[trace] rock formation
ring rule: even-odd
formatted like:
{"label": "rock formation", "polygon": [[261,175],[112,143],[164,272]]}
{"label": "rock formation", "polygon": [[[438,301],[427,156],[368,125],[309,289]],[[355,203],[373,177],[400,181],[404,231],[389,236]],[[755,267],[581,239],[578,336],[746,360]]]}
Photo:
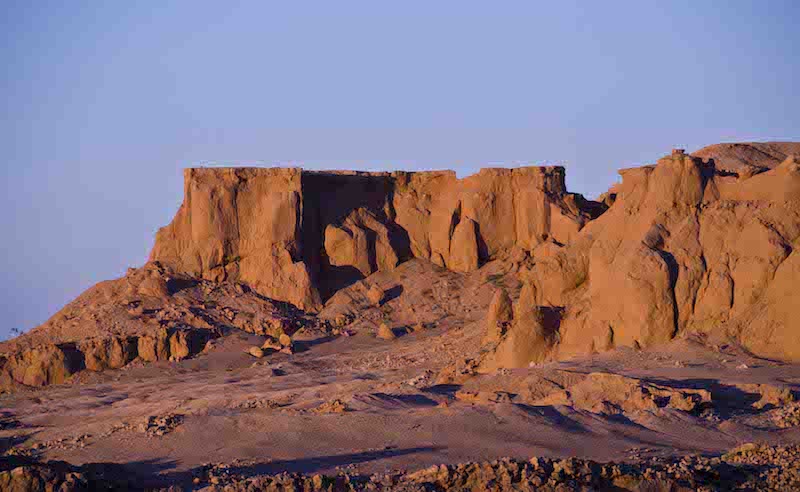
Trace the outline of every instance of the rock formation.
{"label": "rock formation", "polygon": [[138,357],[144,361],[151,362],[167,360],[181,360],[192,356],[202,351],[207,341],[218,336],[217,332],[209,330],[179,329],[167,332],[164,328],[152,333],[126,337],[90,338],[77,343],[55,344],[45,344],[36,346],[8,355],[0,354],[0,391],[15,389],[16,385],[33,386],[41,386],[64,383],[74,374],[82,370],[97,371],[121,368]]}
{"label": "rock formation", "polygon": [[482,343],[498,343],[508,328],[508,324],[513,320],[513,310],[512,301],[506,290],[502,288],[498,288],[495,292],[488,310],[486,322],[486,334]]}
{"label": "rock formation", "polygon": [[302,241],[303,207],[300,169],[264,168],[227,168],[222,169],[187,169],[185,173],[184,201],[171,224],[158,231],[151,258],[178,272],[210,280],[220,281],[230,279],[247,283],[265,296],[290,302],[304,309],[319,308],[319,298],[313,286],[308,268],[302,260]]}
{"label": "rock formation", "polygon": [[412,257],[423,258],[456,271],[467,272],[517,245],[527,250],[547,240],[563,244],[572,240],[584,225],[604,211],[603,205],[566,192],[562,167],[533,167],[514,169],[486,169],[459,181],[453,172],[383,173],[308,172],[297,169],[210,168],[185,170],[185,199],[171,224],[159,231],[150,258],[180,273],[217,281],[228,280],[245,283],[264,296],[289,302],[302,309],[315,311],[337,290],[377,271],[391,270],[400,262]]}
{"label": "rock formation", "polygon": [[481,370],[492,370],[500,368],[518,368],[527,367],[531,363],[537,363],[546,359],[554,345],[558,340],[557,328],[554,324],[552,318],[552,308],[538,305],[536,289],[532,283],[526,283],[521,290],[519,298],[513,308],[513,320],[504,334],[499,339],[498,345],[481,364]]}
{"label": "rock formation", "polygon": [[[677,150],[652,165],[621,171],[622,181],[595,203],[565,191],[563,168],[486,169],[462,180],[449,172],[404,173],[308,172],[295,169],[194,169],[186,171],[186,197],[172,223],[160,231],[149,262],[120,278],[93,286],[36,329],[0,344],[0,490],[82,490],[156,487],[239,490],[489,490],[711,490],[723,483],[749,490],[798,490],[800,447],[771,448],[800,430],[800,292],[800,162],[788,153],[793,144],[725,144],[690,154]],[[624,459],[621,465],[577,459],[591,452],[596,460]],[[762,443],[725,451],[756,436]],[[313,477],[284,473],[292,470],[319,473]],[[458,465],[448,463],[476,459],[492,461]],[[529,457],[542,452],[567,459]],[[264,443],[276,445],[265,458]]]}
{"label": "rock formation", "polygon": [[450,246],[448,267],[453,270],[464,273],[477,270],[479,265],[478,243],[479,239],[477,223],[473,219],[466,218],[458,223],[455,227],[452,236]]}
{"label": "rock formation", "polygon": [[278,337],[292,334],[307,322],[294,308],[268,300],[248,290],[240,284],[222,283],[194,278],[175,273],[157,263],[149,263],[138,269],[129,269],[126,276],[116,280],[103,282],[89,289],[40,326],[15,339],[0,343],[0,391],[14,389],[17,385],[38,386],[64,383],[74,374],[84,370],[97,371],[121,368],[137,358],[144,362],[175,361],[191,357],[203,351],[207,342],[231,327],[255,334]]}
{"label": "rock formation", "polygon": [[773,169],[751,176],[740,177],[719,172],[712,161],[704,161],[678,151],[651,166],[620,171],[624,181],[617,188],[617,200],[608,212],[584,228],[576,239],[564,247],[548,246],[534,251],[535,262],[530,274],[544,304],[567,308],[559,325],[560,342],[555,356],[559,358],[621,346],[651,346],[690,332],[711,333],[736,340],[755,353],[767,357],[797,360],[800,356],[796,325],[789,316],[790,306],[800,306],[797,290],[788,287],[790,278],[797,279],[797,247],[800,236],[800,173],[797,162],[791,157]]}
{"label": "rock formation", "polygon": [[[317,172],[277,168],[186,169],[184,200],[172,223],[158,231],[149,263],[122,278],[93,286],[40,327],[18,339],[0,344],[0,377],[4,386],[61,383],[77,371],[121,368],[136,358],[149,362],[191,357],[221,330],[231,327],[276,338],[291,334],[305,323],[328,322],[312,315],[323,307],[323,300],[345,306],[334,316],[357,316],[344,307],[357,296],[378,310],[394,296],[364,277],[392,271],[414,257],[467,276],[488,263],[504,263],[525,283],[511,314],[510,299],[499,291],[491,306],[485,342],[493,345],[481,368],[524,367],[531,363],[614,349],[621,346],[646,348],[694,333],[739,344],[758,356],[800,361],[797,323],[800,269],[800,164],[792,155],[799,143],[725,144],[708,147],[690,155],[679,150],[651,165],[619,171],[623,179],[597,203],[566,191],[563,167],[487,169],[461,180],[452,172],[387,173]],[[446,287],[428,293],[444,303],[451,294]],[[363,285],[344,295],[344,287]]]}

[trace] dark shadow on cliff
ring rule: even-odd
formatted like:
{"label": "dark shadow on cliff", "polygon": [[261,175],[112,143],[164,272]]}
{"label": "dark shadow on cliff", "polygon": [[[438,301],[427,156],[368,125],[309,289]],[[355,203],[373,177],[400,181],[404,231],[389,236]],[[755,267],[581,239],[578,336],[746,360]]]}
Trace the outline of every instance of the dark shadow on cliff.
{"label": "dark shadow on cliff", "polygon": [[481,232],[480,223],[479,225],[476,221],[475,225],[478,254],[479,265],[483,265],[491,259],[489,253],[488,246],[485,241]]}
{"label": "dark shadow on cliff", "polygon": [[190,278],[171,278],[167,280],[167,290],[169,295],[173,295],[185,289],[192,288],[199,284],[198,280]]}
{"label": "dark shadow on cliff", "polygon": [[403,293],[404,289],[402,285],[396,285],[384,291],[384,295],[383,302],[385,303],[397,298]]}
{"label": "dark shadow on cliff", "polygon": [[363,274],[356,268],[352,266],[334,266],[329,264],[326,257],[323,261],[323,267],[318,281],[319,287],[318,287],[323,303],[328,301],[335,293],[365,278]]}
{"label": "dark shadow on cliff", "polygon": [[558,306],[539,306],[542,318],[542,324],[546,337],[552,337],[559,333],[560,333],[560,327],[564,312],[564,307]]}
{"label": "dark shadow on cliff", "polygon": [[675,286],[676,288],[679,272],[679,266],[676,260],[672,254],[664,250],[656,249],[655,251],[661,256],[668,268],[672,306],[674,321],[673,333],[672,333],[671,338],[675,336],[678,332],[679,324],[679,312],[675,294]]}
{"label": "dark shadow on cliff", "polygon": [[[363,279],[364,275],[352,266],[332,266],[325,251],[325,230],[329,225],[340,226],[345,219],[358,209],[364,209],[387,228],[389,244],[401,263],[413,258],[409,233],[394,221],[395,215],[393,204],[395,190],[398,185],[395,177],[390,174],[346,172],[314,172],[304,171],[301,176],[303,195],[302,245],[303,257],[324,304],[338,291]],[[376,233],[365,226],[362,231],[367,234],[367,253],[371,269],[377,272]]]}

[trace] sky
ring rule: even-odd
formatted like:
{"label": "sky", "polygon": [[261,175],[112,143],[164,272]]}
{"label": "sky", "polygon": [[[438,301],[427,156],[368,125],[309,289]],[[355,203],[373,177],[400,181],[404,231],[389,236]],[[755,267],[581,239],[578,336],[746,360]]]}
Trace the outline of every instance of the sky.
{"label": "sky", "polygon": [[0,339],[38,325],[95,282],[122,276],[127,268],[145,263],[156,230],[169,222],[182,201],[182,168],[194,166],[248,165],[377,170],[455,169],[460,177],[484,167],[558,163],[566,166],[569,190],[595,196],[617,181],[617,169],[653,162],[676,146],[691,151],[716,142],[800,140],[800,54],[800,3],[795,0],[729,1],[557,1],[254,2],[184,1],[116,2],[3,0],[0,4],[0,145],[3,192],[0,196]]}

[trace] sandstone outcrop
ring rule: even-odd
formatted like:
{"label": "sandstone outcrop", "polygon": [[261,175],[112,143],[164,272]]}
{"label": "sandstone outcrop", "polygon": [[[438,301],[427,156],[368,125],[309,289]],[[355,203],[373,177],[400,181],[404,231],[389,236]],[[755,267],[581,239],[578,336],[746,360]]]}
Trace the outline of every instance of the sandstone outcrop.
{"label": "sandstone outcrop", "polygon": [[513,310],[512,301],[506,290],[502,288],[498,288],[495,292],[488,310],[486,322],[486,333],[483,340],[483,344],[492,343],[497,343],[506,332],[509,324],[513,318]]}
{"label": "sandstone outcrop", "polygon": [[18,385],[37,387],[67,382],[72,375],[82,370],[97,371],[121,368],[137,358],[149,362],[168,360],[180,360],[200,353],[209,339],[216,338],[219,334],[212,330],[175,329],[169,332],[164,328],[151,333],[125,337],[89,338],[76,343],[38,345],[16,353],[0,354],[0,391],[11,391]]}
{"label": "sandstone outcrop", "polygon": [[22,384],[28,386],[41,386],[49,384],[59,384],[64,382],[73,374],[83,368],[82,354],[72,345],[68,343],[63,345],[46,345],[33,347],[15,354],[0,357],[0,390],[12,389],[15,384]]}
{"label": "sandstone outcrop", "polygon": [[137,356],[138,346],[138,340],[133,337],[113,337],[102,339],[90,339],[83,341],[78,344],[78,348],[83,355],[85,368],[92,371],[101,371],[107,369],[115,369],[123,367]]}
{"label": "sandstone outcrop", "polygon": [[790,157],[773,169],[744,179],[719,172],[713,163],[677,151],[651,166],[620,171],[624,181],[617,187],[617,200],[608,212],[585,227],[574,241],[563,247],[555,245],[536,250],[530,277],[540,292],[540,302],[566,308],[558,329],[560,340],[554,356],[558,358],[622,346],[651,346],[690,332],[710,333],[732,338],[760,356],[797,360],[800,356],[796,324],[789,318],[790,306],[800,305],[797,290],[788,287],[790,278],[796,279],[796,249],[800,231],[800,175],[796,161]]}
{"label": "sandstone outcrop", "polygon": [[377,285],[373,284],[369,288],[366,292],[366,298],[372,305],[379,306],[381,305],[384,299],[385,295],[384,290]]}
{"label": "sandstone outcrop", "polygon": [[160,328],[153,333],[143,335],[138,337],[137,348],[138,355],[143,361],[150,362],[168,360],[170,356],[169,334],[165,328]]}
{"label": "sandstone outcrop", "polygon": [[455,227],[451,238],[448,267],[455,271],[464,273],[477,270],[479,265],[479,261],[478,242],[479,238],[477,225],[474,220],[467,218],[458,223]]}
{"label": "sandstone outcrop", "polygon": [[704,405],[709,406],[712,400],[710,391],[700,389],[676,389],[616,374],[598,373],[590,373],[578,383],[557,391],[535,402],[536,405],[567,405],[597,413],[611,414],[650,410],[667,407],[689,412],[695,411]]}
{"label": "sandstone outcrop", "polygon": [[519,246],[527,250],[549,239],[562,244],[571,240],[585,224],[603,212],[605,206],[566,191],[562,167],[532,167],[515,169],[482,169],[478,174],[460,180],[451,172],[387,173],[309,172],[293,169],[214,168],[185,170],[185,199],[171,224],[159,230],[150,258],[177,272],[216,281],[228,280],[245,283],[264,296],[291,303],[302,309],[316,311],[321,307],[320,300],[329,298],[339,289],[373,273],[393,269],[399,263],[413,257],[429,260],[449,269],[464,272],[475,270],[485,261]]}
{"label": "sandstone outcrop", "polygon": [[354,210],[340,226],[330,225],[326,226],[324,246],[331,265],[336,266],[350,266],[356,268],[362,275],[367,276],[379,270],[386,271],[392,270],[397,264],[399,260],[397,254],[391,244],[389,229],[367,210],[362,208]]}
{"label": "sandstone outcrop", "polygon": [[485,357],[479,368],[483,371],[504,368],[520,368],[527,367],[532,363],[542,362],[548,357],[553,347],[558,341],[558,334],[552,320],[553,308],[537,305],[536,289],[532,283],[526,283],[521,290],[519,298],[513,306],[513,319],[503,336],[499,338],[496,348]]}
{"label": "sandstone outcrop", "polygon": [[302,256],[301,232],[303,213],[300,169],[276,168],[227,168],[223,169],[187,169],[185,173],[185,199],[171,224],[159,230],[150,260],[158,261],[176,271],[205,279],[219,281],[228,279],[247,283],[262,294],[272,298],[288,301],[304,309],[315,309],[319,307],[319,299]]}
{"label": "sandstone outcrop", "polygon": [[[620,346],[649,347],[695,332],[735,342],[759,356],[800,361],[796,324],[800,267],[800,163],[790,154],[799,144],[773,143],[712,146],[690,155],[679,150],[651,165],[620,171],[622,178],[598,203],[566,191],[562,167],[492,168],[459,180],[453,172],[310,172],[297,169],[214,168],[185,170],[185,199],[171,224],[159,230],[149,263],[120,279],[93,286],[40,327],[18,339],[0,344],[6,367],[18,367],[16,356],[34,347],[74,345],[87,369],[119,368],[136,356],[146,361],[179,359],[201,351],[205,340],[193,338],[198,331],[230,327],[277,338],[315,320],[299,310],[318,311],[323,301],[344,306],[333,315],[356,317],[343,303],[356,294],[378,308],[398,294],[382,290],[365,276],[394,270],[414,258],[467,274],[490,262],[506,262],[525,282],[511,317],[505,304],[493,306],[486,339],[495,344],[495,367],[521,367],[531,363],[612,349]],[[71,371],[62,368],[54,348],[51,366],[31,371],[55,376],[29,376],[27,380],[63,380]],[[453,294],[446,288],[429,293],[445,303]],[[346,286],[366,286],[342,296]]]}

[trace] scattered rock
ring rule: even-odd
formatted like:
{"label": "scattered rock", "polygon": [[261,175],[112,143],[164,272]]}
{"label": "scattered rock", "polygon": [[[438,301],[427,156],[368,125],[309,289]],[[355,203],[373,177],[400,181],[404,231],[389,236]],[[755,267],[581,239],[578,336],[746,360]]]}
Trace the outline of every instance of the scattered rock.
{"label": "scattered rock", "polygon": [[678,389],[655,384],[642,380],[609,373],[589,373],[586,377],[562,390],[557,391],[534,403],[538,405],[566,405],[603,414],[614,414],[667,407],[690,412],[711,403],[711,392],[700,389]]}
{"label": "scattered rock", "polygon": [[776,426],[780,428],[787,428],[800,426],[800,403],[795,402],[780,407],[772,411],[771,419]]}
{"label": "scattered rock", "polygon": [[257,358],[261,358],[264,357],[264,351],[261,347],[255,346],[253,346],[248,349],[248,353],[252,356]]}
{"label": "scattered rock", "polygon": [[379,326],[376,336],[381,339],[386,340],[393,340],[397,338],[395,334],[391,328],[383,321]]}
{"label": "scattered rock", "polygon": [[261,348],[265,350],[280,351],[283,347],[281,343],[273,337],[267,336],[267,337]]}
{"label": "scattered rock", "polygon": [[315,409],[314,410],[315,413],[343,413],[349,411],[349,407],[341,399],[335,399],[324,403]]}
{"label": "scattered rock", "polygon": [[140,432],[146,433],[150,437],[162,436],[172,431],[184,422],[184,416],[180,414],[169,414],[164,416],[148,416],[139,428]]}
{"label": "scattered rock", "polygon": [[270,399],[260,398],[255,398],[257,399],[252,399],[241,402],[235,405],[235,408],[244,410],[261,409],[273,409],[278,408],[282,405],[275,401]]}

